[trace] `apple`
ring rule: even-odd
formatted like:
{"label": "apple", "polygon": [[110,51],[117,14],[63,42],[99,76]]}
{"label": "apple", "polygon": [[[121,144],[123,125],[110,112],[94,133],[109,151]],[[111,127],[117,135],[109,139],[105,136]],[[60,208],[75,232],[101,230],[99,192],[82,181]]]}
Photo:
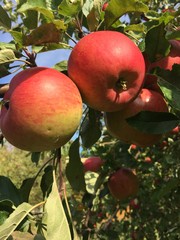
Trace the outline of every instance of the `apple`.
{"label": "apple", "polygon": [[33,68],[29,68],[20,72],[14,76],[9,85],[9,90],[5,93],[3,101],[4,103],[0,117],[0,127],[5,138],[13,145],[18,148],[29,151],[36,152],[55,149],[65,144],[72,136],[78,127],[82,116],[82,100],[78,89],[74,83],[65,75],[57,70],[44,67],[35,67]]}
{"label": "apple", "polygon": [[108,186],[109,190],[113,197],[114,197],[119,200],[123,200],[127,198],[136,194],[137,194],[139,185],[137,176],[135,175],[131,169],[125,168],[123,167],[112,173],[108,180]]}
{"label": "apple", "polygon": [[75,83],[79,89],[82,96],[83,101],[92,108],[101,111],[106,111],[108,112],[117,111],[124,108],[128,103],[136,98],[142,87],[145,73],[145,66],[144,59],[140,50],[126,35],[116,31],[97,31],[87,35],[79,41],[73,49],[68,60],[68,75]]}
{"label": "apple", "polygon": [[105,120],[105,124],[109,133],[113,136],[119,139],[124,142],[131,144],[136,144],[137,146],[144,147],[150,146],[156,143],[162,138],[162,134],[155,134],[145,133],[141,131],[136,129],[128,124],[126,120],[126,119],[135,115],[142,111],[163,112],[168,112],[168,107],[163,97],[157,92],[150,90],[146,89],[142,89],[140,93],[136,99],[132,102],[128,104],[128,106],[124,109],[120,111],[114,112],[106,112],[104,115]]}
{"label": "apple", "polygon": [[102,7],[102,11],[105,11],[108,6],[109,3],[107,2],[105,2]]}
{"label": "apple", "polygon": [[85,172],[90,171],[94,172],[98,172],[104,163],[104,162],[100,157],[94,156],[92,156],[88,158],[83,162],[84,170]]}
{"label": "apple", "polygon": [[131,208],[135,209],[139,209],[140,207],[139,202],[137,198],[133,199],[132,198],[129,204]]}
{"label": "apple", "polygon": [[176,126],[175,128],[171,130],[170,134],[175,135],[179,134],[180,130],[180,126]]}
{"label": "apple", "polygon": [[152,161],[151,157],[147,157],[149,156],[145,157],[144,162],[148,163],[152,163]]}
{"label": "apple", "polygon": [[172,70],[172,66],[175,64],[180,64],[180,42],[177,40],[169,40],[170,44],[171,44],[171,48],[169,54],[167,56],[160,59],[155,62],[154,62],[149,65],[149,69],[148,69],[149,71],[154,68],[157,67],[159,67],[166,70]]}

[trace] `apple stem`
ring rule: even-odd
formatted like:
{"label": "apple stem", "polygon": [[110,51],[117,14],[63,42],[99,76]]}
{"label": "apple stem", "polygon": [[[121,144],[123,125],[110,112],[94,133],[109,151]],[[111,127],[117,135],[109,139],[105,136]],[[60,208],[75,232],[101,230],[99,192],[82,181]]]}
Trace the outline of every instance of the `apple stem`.
{"label": "apple stem", "polygon": [[127,90],[127,84],[125,80],[123,79],[125,78],[120,78],[116,83],[116,89],[119,90],[123,90],[123,91]]}
{"label": "apple stem", "polygon": [[1,103],[8,111],[9,107],[9,102],[11,101],[3,99],[1,102]]}

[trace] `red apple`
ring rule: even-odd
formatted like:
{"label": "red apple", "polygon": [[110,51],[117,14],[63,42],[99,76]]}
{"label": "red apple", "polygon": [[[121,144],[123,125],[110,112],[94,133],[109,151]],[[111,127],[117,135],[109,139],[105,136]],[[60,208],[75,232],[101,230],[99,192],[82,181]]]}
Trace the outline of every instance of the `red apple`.
{"label": "red apple", "polygon": [[131,208],[135,209],[139,209],[140,207],[139,202],[137,198],[131,200],[129,205],[130,205]]}
{"label": "red apple", "polygon": [[105,113],[104,118],[105,116],[105,122],[108,132],[113,136],[127,143],[131,144],[135,144],[142,147],[150,146],[156,143],[161,139],[162,135],[160,134],[155,134],[145,133],[141,131],[134,128],[127,123],[126,119],[133,116],[142,111],[164,112],[168,112],[168,107],[163,97],[158,93],[154,91],[146,89],[142,89],[140,94],[138,96],[133,102],[129,103],[127,107],[121,111],[109,113]]}
{"label": "red apple", "polygon": [[175,127],[175,128],[171,130],[170,134],[175,135],[179,134],[180,130],[180,126],[179,126]]}
{"label": "red apple", "polygon": [[115,172],[109,177],[108,182],[108,187],[110,192],[115,198],[119,200],[123,200],[131,196],[135,195],[138,191],[138,181],[137,177],[133,172],[131,169],[125,168],[121,168]]}
{"label": "red apple", "polygon": [[172,66],[175,64],[180,64],[180,42],[176,40],[170,40],[171,48],[169,54],[165,57],[164,57],[157,61],[150,64],[149,69],[149,71],[154,68],[157,67],[159,67],[166,70],[172,70]]}
{"label": "red apple", "polygon": [[145,157],[144,162],[148,163],[152,163],[152,161],[151,157]]}
{"label": "red apple", "polygon": [[65,144],[72,136],[76,130],[80,122],[82,114],[82,100],[79,92],[75,84],[65,75],[53,69],[42,67],[37,67],[33,68],[30,68],[20,72],[14,77],[10,83],[9,89],[4,96],[4,102],[8,102],[2,108],[0,119],[0,123],[2,132],[5,137],[10,143],[18,148],[29,151],[38,152],[57,148]]}
{"label": "red apple", "polygon": [[107,2],[105,2],[102,7],[102,11],[105,11],[108,6],[109,3]]}
{"label": "red apple", "polygon": [[97,110],[110,112],[119,110],[125,107],[127,103],[133,100],[138,95],[143,83],[145,72],[145,65],[143,56],[138,47],[134,43],[133,41],[123,34],[116,31],[97,31],[87,35],[79,41],[71,52],[68,62],[68,73],[70,78],[75,82],[81,93],[84,102],[91,107]]}
{"label": "red apple", "polygon": [[99,157],[94,156],[87,158],[83,163],[84,167],[84,171],[87,172],[87,171],[98,172],[104,163],[104,161]]}

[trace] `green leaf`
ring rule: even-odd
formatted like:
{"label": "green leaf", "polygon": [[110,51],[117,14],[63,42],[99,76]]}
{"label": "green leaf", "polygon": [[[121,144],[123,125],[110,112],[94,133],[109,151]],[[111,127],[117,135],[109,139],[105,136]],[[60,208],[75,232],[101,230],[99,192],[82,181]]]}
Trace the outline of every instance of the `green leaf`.
{"label": "green leaf", "polygon": [[36,178],[28,178],[24,180],[23,181],[23,182],[19,190],[20,193],[22,198],[23,202],[28,202],[30,193],[34,183],[35,179]]}
{"label": "green leaf", "polygon": [[165,37],[166,32],[164,23],[163,23],[159,25],[155,27],[154,27],[149,31],[148,32],[145,39],[146,50],[145,51],[148,57],[151,62],[154,62],[163,57],[167,55],[169,55],[168,54],[170,50],[170,44],[166,38]]}
{"label": "green leaf", "polygon": [[153,202],[161,200],[161,199],[169,194],[174,190],[177,189],[177,188],[179,184],[179,179],[175,178],[174,179],[170,179],[167,183],[166,181],[166,184],[162,185],[161,188],[154,192],[151,197]]}
{"label": "green leaf", "polygon": [[101,128],[100,115],[101,113],[93,109],[89,108],[87,114],[83,120],[80,131],[80,135],[82,142],[83,146],[87,148],[89,148],[94,144],[98,141],[97,140],[101,137]]}
{"label": "green leaf", "polygon": [[129,12],[144,12],[144,13],[148,11],[148,7],[140,1],[136,0],[130,0],[126,1],[120,0],[111,0],[109,3],[108,7],[106,8],[105,15],[105,23],[107,28],[111,26],[114,22],[120,18],[120,17]]}
{"label": "green leaf", "polygon": [[81,9],[82,3],[82,1],[80,0],[63,0],[59,6],[59,10],[58,11],[60,15],[67,16],[71,17],[77,15]]}
{"label": "green leaf", "polygon": [[129,124],[133,127],[143,132],[153,134],[163,134],[168,132],[178,125],[179,124],[179,120],[174,114],[165,112],[157,112],[145,111],[141,111],[141,112],[130,118],[126,119],[128,123]]}
{"label": "green leaf", "polygon": [[21,196],[18,189],[16,187],[9,178],[4,176],[0,176],[0,202],[6,200],[10,201],[16,206],[18,206],[22,201]]}
{"label": "green leaf", "polygon": [[79,138],[77,138],[71,145],[69,151],[69,163],[67,164],[66,171],[66,176],[73,190],[80,191],[85,191],[86,188],[84,176],[84,168],[80,158],[79,151]]}
{"label": "green leaf", "polygon": [[172,107],[173,108],[174,108],[179,111],[180,111],[180,88],[177,87],[169,82],[164,80],[162,78],[158,80],[158,83],[163,93],[165,98]]}
{"label": "green leaf", "polygon": [[1,226],[8,217],[9,215],[9,213],[5,211],[0,211],[0,224]]}
{"label": "green leaf", "polygon": [[53,66],[53,68],[59,71],[67,71],[67,60],[63,60],[65,61],[62,61]]}
{"label": "green leaf", "polygon": [[33,206],[27,203],[22,203],[22,204],[18,206],[10,216],[6,220],[0,227],[0,240],[6,240],[13,232],[27,215],[34,209],[38,206],[40,205],[40,204]]}
{"label": "green leaf", "polygon": [[2,26],[8,29],[12,28],[11,27],[11,20],[7,13],[1,5],[0,6],[0,26]]}
{"label": "green leaf", "polygon": [[27,2],[22,5],[21,6],[18,10],[18,12],[22,13],[26,12],[30,10],[33,10],[38,12],[42,14],[48,18],[52,20],[54,19],[54,16],[52,10],[47,8],[47,5],[45,0],[28,0]]}
{"label": "green leaf", "polygon": [[67,220],[63,207],[60,196],[58,190],[55,177],[55,172],[53,175],[53,181],[52,190],[47,199],[44,209],[43,223],[46,225],[47,229],[48,230],[44,233],[45,235],[45,239],[49,239],[54,240],[60,239],[67,240],[71,240],[71,236],[69,228],[69,224],[68,224]]}
{"label": "green leaf", "polygon": [[179,82],[180,76],[180,64],[174,64],[171,71],[169,70],[165,70],[158,67],[153,70],[153,71],[156,75],[162,79],[162,78],[167,81],[171,84],[180,89],[180,80]]}
{"label": "green leaf", "polygon": [[13,50],[9,49],[2,49],[4,50],[0,50],[0,64],[9,63],[14,61],[18,59],[16,57]]}
{"label": "green leaf", "polygon": [[43,191],[43,196],[44,198],[49,195],[50,190],[51,191],[53,180],[53,166],[50,165],[48,166],[44,169],[44,173],[42,177],[40,185],[41,187],[42,193]]}
{"label": "green leaf", "polygon": [[9,32],[13,38],[15,42],[16,46],[15,44],[16,48],[18,45],[18,48],[22,48],[23,46],[23,34],[20,32],[12,30],[9,31]]}
{"label": "green leaf", "polygon": [[86,186],[87,192],[91,194],[95,194],[95,188],[94,190],[95,184],[96,182],[99,175],[99,174],[92,172],[86,172],[85,177]]}
{"label": "green leaf", "polygon": [[41,153],[42,152],[32,152],[31,155],[31,161],[37,165],[40,159]]}
{"label": "green leaf", "polygon": [[31,30],[36,28],[38,25],[38,12],[33,10],[30,10],[26,12],[26,18],[24,19],[23,20],[24,25],[29,29]]}
{"label": "green leaf", "polygon": [[166,38],[169,40],[174,39],[180,40],[180,30],[176,30],[178,31],[169,32],[166,34]]}

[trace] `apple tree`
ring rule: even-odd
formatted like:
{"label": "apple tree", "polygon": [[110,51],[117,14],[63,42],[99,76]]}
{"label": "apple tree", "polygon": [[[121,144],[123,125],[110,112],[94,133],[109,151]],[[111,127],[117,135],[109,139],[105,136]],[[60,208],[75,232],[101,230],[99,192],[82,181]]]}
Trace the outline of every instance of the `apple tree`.
{"label": "apple tree", "polygon": [[[178,1],[131,0],[127,1],[115,0],[106,1],[102,0],[15,0],[9,1],[3,0],[0,6],[0,36],[9,36],[7,41],[0,40],[0,88],[1,106],[0,123],[2,148],[9,152],[8,147],[22,149],[30,163],[26,167],[26,175],[18,187],[7,174],[0,174],[0,239],[68,240],[109,239],[171,239],[179,239],[180,218],[179,214],[180,190],[179,180],[180,176],[179,158],[180,154],[180,80],[180,5]],[[32,201],[30,197],[38,180],[40,196]],[[32,162],[37,165],[38,170],[29,177]],[[47,65],[38,60],[41,55],[47,59]],[[16,168],[16,175],[21,168],[12,162],[12,169]],[[50,55],[54,60],[59,59],[61,53],[61,61],[51,64]]]}

